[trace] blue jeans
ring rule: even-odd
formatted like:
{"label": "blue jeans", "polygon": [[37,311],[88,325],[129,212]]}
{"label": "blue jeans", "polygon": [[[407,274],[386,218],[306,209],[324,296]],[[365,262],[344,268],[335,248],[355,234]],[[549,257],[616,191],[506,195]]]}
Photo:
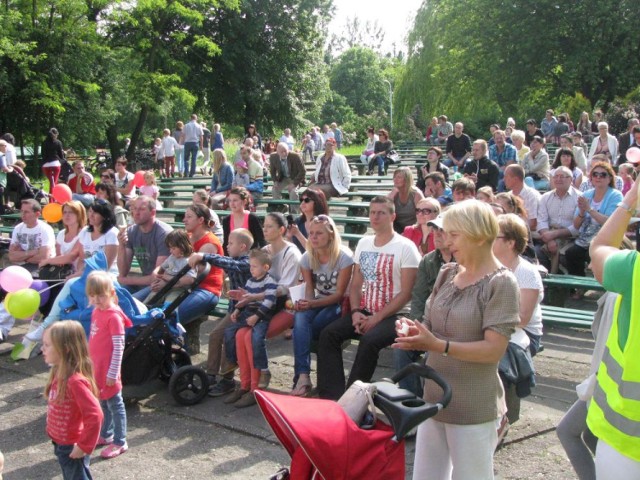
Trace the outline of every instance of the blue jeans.
{"label": "blue jeans", "polygon": [[93,480],[89,469],[90,463],[90,455],[86,455],[80,459],[73,459],[69,457],[74,447],[73,445],[59,445],[54,442],[54,452],[61,467],[64,480]]}
{"label": "blue jeans", "polygon": [[184,147],[184,168],[183,172],[185,176],[193,177],[195,175],[197,154],[199,149],[199,144],[196,142],[185,142]]}
{"label": "blue jeans", "polygon": [[341,304],[334,304],[328,306],[315,308],[295,313],[293,333],[294,361],[294,371],[296,378],[301,374],[309,374],[311,359],[310,354],[312,340],[319,340],[321,331],[328,325],[335,320],[341,317]]}
{"label": "blue jeans", "polygon": [[[420,357],[423,352],[394,349],[393,352],[393,362],[396,373],[409,364],[416,362],[420,362]],[[420,376],[415,374],[411,374],[400,380],[399,385],[402,388],[410,391],[422,399],[423,393],[423,388]]]}
{"label": "blue jeans", "polygon": [[[253,361],[255,369],[268,370],[268,360],[266,348],[266,336],[269,325],[269,321],[260,321],[252,327],[252,339]],[[230,324],[224,331],[224,342],[225,352],[229,361],[234,364],[238,364],[235,338],[238,330],[248,327],[245,319],[253,314],[255,310],[250,311],[244,310],[238,317],[237,321]]]}
{"label": "blue jeans", "polygon": [[219,300],[218,296],[206,290],[200,288],[193,291],[182,303],[178,309],[178,319],[183,326],[204,315],[206,315],[215,308]]}
{"label": "blue jeans", "polygon": [[528,176],[524,178],[524,183],[528,186],[537,190],[548,190],[549,188],[549,181],[545,179],[539,180],[534,180],[532,177]]}
{"label": "blue jeans", "polygon": [[125,408],[121,392],[108,399],[100,401],[104,417],[100,435],[104,440],[113,436],[114,440],[113,443],[119,446],[125,445],[126,441],[127,421]]}
{"label": "blue jeans", "polygon": [[175,151],[175,162],[176,168],[178,172],[183,172],[184,168],[184,150],[181,146],[181,148],[176,148]]}

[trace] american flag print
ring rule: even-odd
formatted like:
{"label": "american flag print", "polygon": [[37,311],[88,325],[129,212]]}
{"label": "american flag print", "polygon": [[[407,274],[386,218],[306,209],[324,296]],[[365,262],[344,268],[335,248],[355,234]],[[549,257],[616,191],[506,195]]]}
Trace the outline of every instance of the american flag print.
{"label": "american flag print", "polygon": [[360,254],[360,269],[363,276],[364,284],[363,303],[362,307],[373,313],[380,311],[386,304],[390,302],[394,295],[393,268],[395,254],[365,251]]}

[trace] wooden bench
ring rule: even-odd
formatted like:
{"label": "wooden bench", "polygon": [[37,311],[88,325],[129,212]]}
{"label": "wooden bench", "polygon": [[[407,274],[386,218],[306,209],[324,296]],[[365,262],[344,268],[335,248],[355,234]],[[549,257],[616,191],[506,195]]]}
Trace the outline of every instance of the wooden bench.
{"label": "wooden bench", "polygon": [[594,318],[594,313],[595,312],[547,305],[541,305],[543,324],[550,324],[556,326],[563,326],[583,328],[591,328]]}
{"label": "wooden bench", "polygon": [[593,277],[587,277],[568,275],[550,274],[542,279],[545,287],[545,303],[559,307],[563,307],[569,295],[569,291],[572,289],[604,291],[604,287]]}

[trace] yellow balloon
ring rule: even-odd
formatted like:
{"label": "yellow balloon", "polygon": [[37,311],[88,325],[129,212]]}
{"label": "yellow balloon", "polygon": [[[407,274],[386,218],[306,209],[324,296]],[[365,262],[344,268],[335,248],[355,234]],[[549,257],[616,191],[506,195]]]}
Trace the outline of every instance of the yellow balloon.
{"label": "yellow balloon", "polygon": [[62,210],[62,206],[57,203],[49,203],[43,208],[42,213],[44,220],[50,223],[56,223],[61,221],[63,215]]}

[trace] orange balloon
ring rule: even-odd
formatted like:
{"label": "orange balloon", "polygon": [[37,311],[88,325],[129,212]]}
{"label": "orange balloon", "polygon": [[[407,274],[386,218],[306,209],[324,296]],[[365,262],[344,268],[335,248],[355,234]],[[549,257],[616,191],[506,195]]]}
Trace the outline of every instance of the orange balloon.
{"label": "orange balloon", "polygon": [[50,223],[57,223],[61,221],[63,216],[62,205],[55,203],[50,203],[43,207],[42,214],[44,220]]}

